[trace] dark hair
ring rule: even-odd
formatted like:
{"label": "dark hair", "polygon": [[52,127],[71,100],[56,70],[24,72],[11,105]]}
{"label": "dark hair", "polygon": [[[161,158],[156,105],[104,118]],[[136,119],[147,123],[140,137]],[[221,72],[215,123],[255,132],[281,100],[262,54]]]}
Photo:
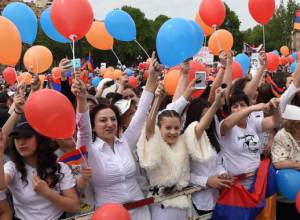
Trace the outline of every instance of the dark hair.
{"label": "dark hair", "polygon": [[181,118],[180,116],[176,111],[172,110],[165,110],[159,114],[158,117],[157,124],[160,128],[161,126],[161,122],[164,117],[175,117],[179,119],[181,122]]}
{"label": "dark hair", "polygon": [[[110,105],[104,104],[103,103],[95,106],[90,112],[90,121],[92,129],[95,127],[95,122],[96,114],[100,111],[104,109],[110,109],[115,113],[117,121],[118,130],[118,132],[121,125],[121,118],[119,110],[115,105],[111,104]],[[95,141],[95,133],[93,133],[93,141]]]}
{"label": "dark hair", "polygon": [[247,77],[243,77],[241,78],[236,80],[233,84],[230,91],[230,95],[234,95],[240,93],[241,91],[242,93],[247,83],[251,81],[252,80]]}
{"label": "dark hair", "polygon": [[231,112],[231,107],[236,103],[241,102],[245,102],[248,106],[250,105],[249,98],[243,91],[238,92],[240,93],[232,94],[229,98],[229,103],[228,107],[229,108],[228,110],[230,114]]}
{"label": "dark hair", "polygon": [[[196,121],[200,121],[199,120],[205,108],[209,108],[210,106],[209,102],[201,97],[194,99],[191,103],[187,111],[185,125],[185,130],[192,122]],[[207,134],[212,145],[216,150],[218,153],[220,150],[220,144],[218,140],[217,135],[215,123],[215,119],[213,119],[208,129],[205,130]]]}
{"label": "dark hair", "polygon": [[[48,138],[39,134],[35,135],[37,142],[37,165],[36,169],[37,171],[37,175],[43,180],[47,182],[50,188],[54,188],[59,181],[63,178],[64,174],[60,172],[61,170],[61,165],[57,161],[57,157],[54,151],[57,149],[57,145],[55,142]],[[16,169],[21,173],[21,179],[26,185],[28,184],[27,177],[27,171],[25,168],[25,160],[19,153],[16,148],[14,140],[15,140],[16,136],[11,136],[9,142],[9,154],[11,159],[14,163],[16,165]]]}
{"label": "dark hair", "polygon": [[6,92],[0,92],[0,103],[6,104],[7,101],[9,97]]}
{"label": "dark hair", "polygon": [[257,103],[268,103],[271,99],[275,97],[275,95],[273,94],[271,85],[269,83],[265,83],[261,85],[258,89],[258,96],[256,102]]}

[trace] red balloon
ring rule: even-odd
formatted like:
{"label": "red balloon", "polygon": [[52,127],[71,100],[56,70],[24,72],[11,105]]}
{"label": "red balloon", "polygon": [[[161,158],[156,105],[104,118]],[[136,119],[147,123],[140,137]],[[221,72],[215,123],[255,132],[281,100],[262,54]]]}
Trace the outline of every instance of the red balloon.
{"label": "red balloon", "polygon": [[145,70],[143,74],[143,80],[145,80],[146,81],[149,75],[149,70]]}
{"label": "red balloon", "polygon": [[267,24],[268,22],[272,17],[274,13],[275,9],[275,0],[249,0],[248,5],[249,10],[251,15],[255,21],[263,25]]}
{"label": "red balloon", "polygon": [[31,126],[35,130],[39,133],[50,138],[60,139],[71,138],[75,130],[75,112],[73,107],[71,103],[66,96],[54,90],[48,89],[41,89],[31,94],[27,100],[25,104],[24,109],[25,116]]}
{"label": "red balloon", "polygon": [[287,61],[286,57],[285,56],[281,56],[280,59],[280,63],[281,65],[285,65]]}
{"label": "red balloon", "polygon": [[296,195],[296,199],[295,202],[298,213],[300,213],[300,191],[298,191]]}
{"label": "red balloon", "polygon": [[[206,71],[205,65],[199,62],[195,61],[194,62],[193,60],[189,62],[190,67],[189,74],[189,82],[191,82],[195,77],[195,72],[199,71],[203,71],[207,72]],[[192,94],[192,98],[196,98],[200,96],[204,93],[205,89],[199,89],[195,91]],[[206,77],[207,79],[207,74]]]}
{"label": "red balloon", "polygon": [[16,78],[16,73],[15,69],[11,67],[8,67],[4,69],[3,74],[4,79],[7,83],[8,85],[12,85],[16,82],[17,76]]}
{"label": "red balloon", "polygon": [[237,61],[233,60],[232,67],[232,80],[233,80],[243,77],[243,70],[241,65]]}
{"label": "red balloon", "polygon": [[271,52],[270,52],[268,53],[267,54],[267,68],[266,66],[267,71],[274,72],[276,71],[279,65],[279,57],[275,54]]}
{"label": "red balloon", "polygon": [[226,16],[226,9],[222,0],[203,0],[200,6],[199,10],[199,14],[204,23],[211,27],[214,25],[221,26]]}
{"label": "red balloon", "polygon": [[128,82],[132,87],[137,88],[138,86],[138,81],[134,76],[130,76],[128,79]]}
{"label": "red balloon", "polygon": [[293,55],[289,55],[287,58],[287,59],[289,63],[293,63],[294,61],[293,57],[291,56]]}
{"label": "red balloon", "polygon": [[77,41],[84,37],[89,30],[93,22],[93,11],[91,6],[87,0],[54,0],[51,7],[50,15],[54,25],[58,31],[65,37],[69,39],[73,40],[73,35]]}
{"label": "red balloon", "polygon": [[107,204],[103,205],[96,210],[92,217],[92,220],[131,220],[131,218],[128,212],[122,205],[116,204]]}

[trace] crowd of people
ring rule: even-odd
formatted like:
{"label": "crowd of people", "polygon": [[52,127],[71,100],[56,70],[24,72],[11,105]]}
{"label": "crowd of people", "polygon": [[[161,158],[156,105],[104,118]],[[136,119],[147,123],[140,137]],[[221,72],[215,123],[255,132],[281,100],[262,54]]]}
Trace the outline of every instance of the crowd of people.
{"label": "crowd of people", "polygon": [[[220,60],[216,72],[207,67],[206,89],[200,97],[192,98],[192,93],[196,90],[195,85],[196,79],[189,81],[189,61],[181,64],[180,79],[173,96],[168,96],[164,89],[163,76],[164,67],[158,63],[154,52],[150,62],[149,75],[146,80],[142,77],[137,88],[133,88],[128,82],[128,77],[125,73],[114,79],[103,79],[95,89],[90,82],[85,83],[80,77],[80,70],[75,70],[71,84],[66,74],[68,61],[64,58],[59,65],[61,76],[61,93],[67,97],[76,110],[76,131],[72,138],[56,140],[44,136],[30,126],[24,115],[24,107],[27,97],[42,88],[39,77],[33,74],[30,88],[20,81],[13,95],[5,87],[0,95],[0,124],[2,129],[0,134],[0,219],[30,220],[34,219],[47,220],[62,219],[74,215],[93,211],[107,203],[125,204],[147,198],[156,190],[159,195],[166,195],[183,190],[188,186],[199,186],[201,190],[192,194],[193,212],[200,216],[212,212],[223,189],[230,189],[237,181],[250,192],[257,179],[257,173],[262,161],[270,158],[276,169],[300,169],[300,64],[294,74],[286,73],[282,67],[275,73],[266,72],[267,58],[265,52],[260,52],[259,57],[260,66],[254,75],[248,74],[244,77],[232,80],[232,69],[233,55],[222,52],[219,56]],[[187,210],[190,202],[185,194],[162,202],[149,205],[141,205],[129,211],[132,220],[187,220]],[[298,219],[299,215],[293,202],[282,196],[278,196],[277,201],[276,219]],[[58,161],[58,157],[86,145],[89,157],[81,159],[81,165],[70,166]],[[273,92],[271,83],[267,78],[280,87],[285,89],[280,98]],[[64,108],[56,102],[58,108]]]}

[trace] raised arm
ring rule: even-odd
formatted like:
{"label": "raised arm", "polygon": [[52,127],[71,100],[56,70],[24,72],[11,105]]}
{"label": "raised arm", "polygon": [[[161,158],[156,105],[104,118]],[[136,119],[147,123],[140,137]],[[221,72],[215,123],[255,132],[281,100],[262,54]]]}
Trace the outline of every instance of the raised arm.
{"label": "raised arm", "polygon": [[124,135],[130,147],[133,148],[135,147],[142,130],[146,121],[147,115],[150,109],[151,105],[154,95],[155,89],[157,88],[159,75],[162,69],[162,66],[160,65],[155,57],[155,53],[153,52],[150,66],[149,75],[148,79],[147,80],[145,88],[141,96],[136,113],[134,115],[127,129],[125,130]]}
{"label": "raised arm", "polygon": [[227,64],[227,54],[223,51],[222,51],[219,56],[221,66],[220,67],[217,74],[215,79],[212,85],[209,95],[208,101],[212,104],[214,101],[215,97],[215,93],[216,89],[220,87],[223,81],[225,71]]}
{"label": "raised arm", "polygon": [[268,108],[268,104],[262,103],[254,105],[253,105],[241,110],[230,115],[225,119],[221,122],[220,129],[220,134],[223,136],[225,136],[230,129],[232,128],[245,118],[252,112],[256,111],[260,111]]}
{"label": "raised arm", "polygon": [[229,95],[229,91],[231,90],[232,82],[232,68],[233,56],[233,52],[231,52],[227,54],[227,60],[226,67],[224,75],[223,82],[221,83],[226,84],[226,98],[228,101]]}
{"label": "raised arm", "polygon": [[281,123],[281,113],[279,105],[280,101],[280,99],[278,98],[272,98],[269,103],[267,103],[269,109],[273,110],[273,115],[266,117],[263,118],[262,123],[262,130],[265,131],[273,129],[279,127]]}
{"label": "raised arm", "polygon": [[208,110],[204,115],[205,116],[200,117],[199,121],[195,128],[195,133],[198,140],[200,139],[202,135],[204,130],[209,128],[215,114],[220,107],[224,105],[225,101],[225,89],[218,88],[216,91],[215,100]]}
{"label": "raised arm", "polygon": [[260,66],[256,73],[253,77],[250,82],[246,84],[244,91],[245,94],[251,98],[256,98],[254,97],[257,90],[259,84],[264,73],[265,67],[266,69],[267,58],[266,53],[263,51],[262,50],[259,54],[259,58]]}
{"label": "raised arm", "polygon": [[177,101],[175,100],[179,99],[187,87],[189,83],[189,75],[188,73],[190,69],[189,62],[190,61],[184,61],[186,62],[182,63],[182,69],[181,69],[179,81],[176,88],[175,92],[173,96],[172,102]]}

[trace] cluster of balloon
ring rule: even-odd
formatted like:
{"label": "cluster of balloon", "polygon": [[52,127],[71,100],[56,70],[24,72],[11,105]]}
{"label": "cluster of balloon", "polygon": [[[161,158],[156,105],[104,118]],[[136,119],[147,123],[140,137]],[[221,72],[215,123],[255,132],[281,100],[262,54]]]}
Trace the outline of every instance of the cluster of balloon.
{"label": "cluster of balloon", "polygon": [[[31,94],[27,100],[25,104],[24,109],[25,116],[31,126],[39,133],[45,136],[51,138],[60,139],[71,138],[75,130],[75,112],[73,107],[70,101],[62,94],[54,90],[46,89],[41,89],[36,92]],[[57,103],[60,103],[61,108],[57,108]]]}
{"label": "cluster of balloon", "polygon": [[214,30],[213,28],[204,23],[199,14],[200,13],[197,13],[195,19],[196,22],[200,27],[203,31],[205,36],[208,36],[212,34]]}
{"label": "cluster of balloon", "polygon": [[287,61],[286,57],[285,56],[281,56],[279,62],[281,65],[285,65]]}
{"label": "cluster of balloon", "polygon": [[204,40],[204,33],[196,22],[187,20],[180,18],[173,18],[166,21],[160,28],[157,35],[156,41],[156,45],[159,58],[162,64],[164,64],[169,67],[172,67],[195,55],[201,48],[203,44]]}
{"label": "cluster of balloon", "polygon": [[0,63],[4,65],[15,65],[19,61],[21,54],[22,47],[21,38],[20,34],[16,26],[11,21],[6,18],[2,16],[0,16],[0,29],[1,27],[0,36],[0,40],[1,44],[0,51]]}
{"label": "cluster of balloon", "polygon": [[293,55],[289,55],[288,57],[287,55],[287,60],[290,64],[294,62],[295,61],[292,56]]}
{"label": "cluster of balloon", "polygon": [[67,38],[66,38],[58,32],[53,23],[51,19],[50,12],[50,8],[46,8],[42,13],[40,17],[40,21],[41,27],[44,33],[51,39],[57,42],[62,43],[68,43],[71,41]]}
{"label": "cluster of balloon", "polygon": [[18,82],[21,82],[23,81],[27,84],[25,85],[30,85],[32,79],[32,75],[28,72],[24,72],[20,74],[17,78]]}
{"label": "cluster of balloon", "polygon": [[85,36],[90,45],[92,45],[94,48],[102,50],[111,50],[113,47],[114,41],[113,37],[109,34],[105,26],[104,22],[94,21],[90,29],[86,35]]}
{"label": "cluster of balloon", "polygon": [[12,85],[16,82],[17,78],[16,72],[15,68],[10,67],[6,67],[3,72],[3,75],[4,79],[8,85]]}
{"label": "cluster of balloon", "polygon": [[27,70],[33,73],[39,74],[45,71],[51,66],[53,61],[53,57],[51,51],[47,48],[43,46],[39,45],[35,45],[37,46],[33,46],[26,51],[23,58],[23,62]]}
{"label": "cluster of balloon", "polygon": [[107,204],[103,205],[96,210],[92,217],[92,220],[131,220],[131,218],[128,212],[122,205],[116,204]]}
{"label": "cluster of balloon", "polygon": [[234,40],[232,34],[228,31],[224,29],[219,29],[213,33],[209,39],[208,44],[208,48],[211,53],[217,56],[218,55],[219,55],[221,51],[226,51],[224,52],[228,53],[230,52],[233,45]]}
{"label": "cluster of balloon", "polygon": [[276,50],[271,51],[278,56],[280,56],[279,52],[280,51]]}
{"label": "cluster of balloon", "polygon": [[235,58],[235,62],[236,61],[241,65],[243,74],[245,76],[248,72],[250,65],[250,61],[249,57],[245,54],[243,53],[238,54]]}
{"label": "cluster of balloon", "polygon": [[50,16],[53,23],[57,31],[61,34],[68,39],[75,40],[73,39],[79,40],[84,37],[89,30],[93,22],[94,17],[92,8],[88,0],[54,0],[51,7],[50,12]]}
{"label": "cluster of balloon", "polygon": [[271,52],[267,53],[267,65],[266,67],[267,71],[272,72],[276,72],[277,69],[279,65],[279,57],[275,54]]}
{"label": "cluster of balloon", "polygon": [[248,8],[251,15],[256,22],[261,24],[264,25],[268,23],[268,22],[272,17],[274,13],[275,9],[275,0],[249,0],[248,4]]}
{"label": "cluster of balloon", "polygon": [[130,15],[126,12],[118,9],[114,10],[113,10],[108,13],[105,19],[105,26],[109,34],[114,38],[118,40],[127,42],[132,41],[136,39],[136,26],[134,21]]}
{"label": "cluster of balloon", "polygon": [[30,7],[23,3],[18,2],[14,2],[9,4],[3,9],[2,15],[10,20],[15,24],[19,31],[21,36],[22,42],[26,43],[31,45],[35,40],[37,35],[38,27],[38,23],[37,18],[33,11]]}
{"label": "cluster of balloon", "polygon": [[276,176],[277,184],[279,190],[282,194],[284,196],[291,201],[295,201],[296,199],[296,195],[299,191],[300,189],[300,185],[298,184],[300,180],[300,172],[296,170],[292,169],[282,169],[278,171]]}

